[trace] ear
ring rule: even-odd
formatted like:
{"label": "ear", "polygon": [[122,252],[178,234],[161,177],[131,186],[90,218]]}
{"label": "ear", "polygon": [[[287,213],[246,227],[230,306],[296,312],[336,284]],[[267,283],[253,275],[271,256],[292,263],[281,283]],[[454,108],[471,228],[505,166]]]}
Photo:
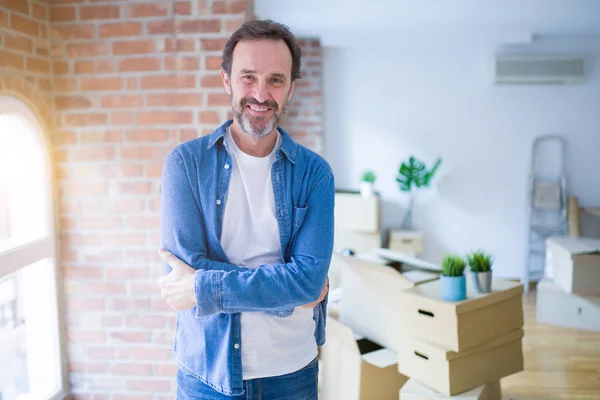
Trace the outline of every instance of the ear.
{"label": "ear", "polygon": [[229,78],[226,72],[222,69],[220,71],[223,84],[224,87],[226,91],[230,96],[231,94],[231,83]]}
{"label": "ear", "polygon": [[292,97],[294,92],[295,86],[296,81],[295,81],[293,82],[292,83],[290,89],[288,93],[288,97],[287,100],[288,102]]}

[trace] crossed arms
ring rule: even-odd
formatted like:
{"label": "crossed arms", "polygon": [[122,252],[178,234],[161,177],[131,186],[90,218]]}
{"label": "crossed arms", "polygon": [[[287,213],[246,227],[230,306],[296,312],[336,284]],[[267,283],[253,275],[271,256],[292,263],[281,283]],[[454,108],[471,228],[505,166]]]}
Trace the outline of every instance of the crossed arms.
{"label": "crossed arms", "polygon": [[212,260],[207,257],[207,235],[203,216],[199,204],[199,188],[194,188],[192,182],[198,182],[197,178],[176,152],[171,152],[167,158],[163,171],[163,181],[161,209],[161,235],[165,251],[160,254],[169,267],[170,273],[159,279],[163,297],[176,309],[185,309],[196,307],[196,316],[218,313],[233,313],[254,311],[277,312],[288,312],[298,306],[315,306],[321,304],[327,293],[327,275],[333,247],[333,233],[334,183],[332,173],[321,173],[307,198],[306,215],[294,241],[289,262],[278,264],[267,264],[254,269],[242,268],[229,263]]}

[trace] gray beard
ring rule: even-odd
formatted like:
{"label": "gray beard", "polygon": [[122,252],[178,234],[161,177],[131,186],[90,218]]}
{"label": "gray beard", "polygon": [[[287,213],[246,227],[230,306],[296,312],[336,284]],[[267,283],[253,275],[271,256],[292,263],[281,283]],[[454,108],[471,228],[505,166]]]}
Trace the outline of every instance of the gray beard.
{"label": "gray beard", "polygon": [[278,127],[286,111],[286,104],[281,105],[281,112],[279,115],[276,110],[273,115],[267,122],[262,129],[256,129],[252,125],[251,120],[244,111],[245,111],[245,106],[240,107],[240,109],[237,108],[234,99],[233,92],[230,96],[230,101],[235,118],[239,123],[243,132],[252,138],[256,140],[266,136]]}
{"label": "gray beard", "polygon": [[262,129],[257,129],[253,127],[250,119],[244,112],[239,112],[235,111],[235,116],[239,123],[241,127],[242,131],[254,139],[259,139],[266,136],[274,130],[278,126],[279,122],[279,118],[274,114]]}

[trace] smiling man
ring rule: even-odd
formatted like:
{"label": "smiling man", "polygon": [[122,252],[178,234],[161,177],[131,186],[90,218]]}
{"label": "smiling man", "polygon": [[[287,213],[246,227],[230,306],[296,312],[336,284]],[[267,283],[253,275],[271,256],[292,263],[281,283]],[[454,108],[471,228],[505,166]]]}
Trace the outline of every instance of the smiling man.
{"label": "smiling man", "polygon": [[304,400],[317,399],[318,347],[324,343],[328,284],[327,277],[333,246],[334,179],[330,166],[319,155],[296,143],[280,125],[300,74],[301,52],[294,36],[286,26],[270,21],[248,21],[232,35],[224,48],[221,74],[224,87],[230,96],[234,119],[226,122],[210,135],[179,145],[167,157],[163,172],[161,232],[164,249],[160,253],[167,266],[167,274],[159,279],[162,295],[178,315],[174,352],[178,365],[178,399],[269,399]]}

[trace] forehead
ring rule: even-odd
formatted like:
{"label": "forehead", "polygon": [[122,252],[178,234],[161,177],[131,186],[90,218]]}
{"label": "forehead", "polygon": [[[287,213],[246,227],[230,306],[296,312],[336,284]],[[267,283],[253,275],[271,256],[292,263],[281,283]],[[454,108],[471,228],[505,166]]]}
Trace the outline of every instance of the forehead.
{"label": "forehead", "polygon": [[282,73],[280,74],[291,75],[292,65],[292,55],[286,43],[282,40],[273,40],[268,39],[264,40],[248,40],[240,41],[235,47],[233,52],[232,69],[232,74],[244,70],[251,70],[261,74]]}

